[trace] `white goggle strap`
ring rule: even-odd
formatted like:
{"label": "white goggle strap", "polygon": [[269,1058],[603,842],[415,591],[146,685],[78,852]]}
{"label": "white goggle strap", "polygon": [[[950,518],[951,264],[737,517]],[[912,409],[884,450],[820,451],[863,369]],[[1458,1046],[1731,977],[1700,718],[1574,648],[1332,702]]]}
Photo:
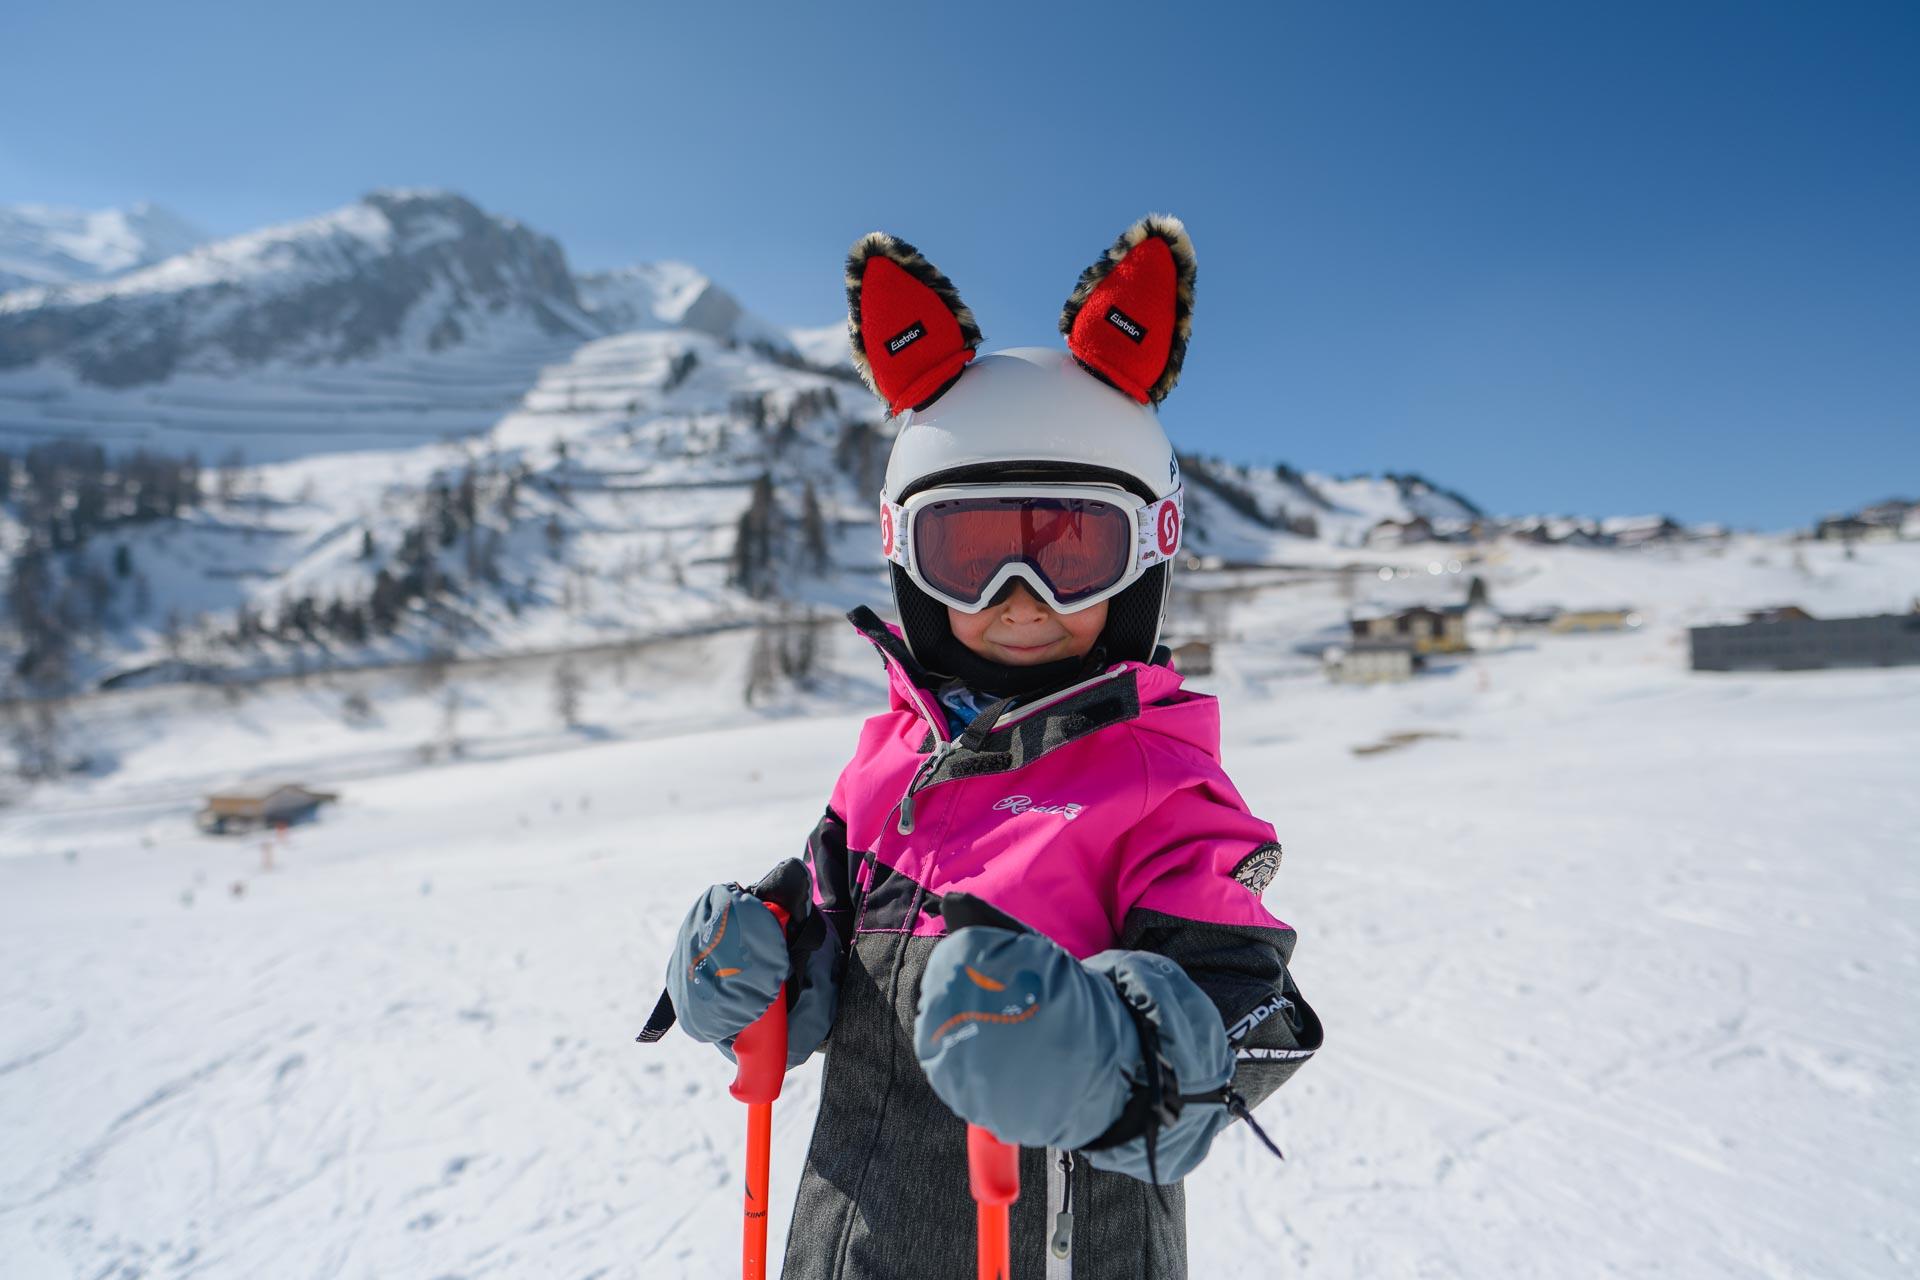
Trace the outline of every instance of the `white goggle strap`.
{"label": "white goggle strap", "polygon": [[1172,494],[1136,509],[1136,523],[1138,530],[1137,572],[1174,557],[1179,549],[1184,531],[1183,487],[1178,487]]}
{"label": "white goggle strap", "polygon": [[883,497],[880,512],[880,531],[883,557],[905,569],[911,565],[908,553],[908,521],[903,507]]}

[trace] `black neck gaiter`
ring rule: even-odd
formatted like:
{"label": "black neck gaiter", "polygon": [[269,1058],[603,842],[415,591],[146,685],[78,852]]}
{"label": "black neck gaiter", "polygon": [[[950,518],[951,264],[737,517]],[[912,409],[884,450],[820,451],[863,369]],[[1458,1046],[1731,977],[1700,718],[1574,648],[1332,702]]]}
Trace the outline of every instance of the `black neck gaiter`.
{"label": "black neck gaiter", "polygon": [[1025,698],[1067,685],[1103,669],[1106,664],[1105,649],[1097,645],[1089,654],[1037,665],[1016,667],[990,661],[969,650],[949,632],[941,637],[926,664],[933,671],[959,680],[969,688],[995,698],[1016,697]]}

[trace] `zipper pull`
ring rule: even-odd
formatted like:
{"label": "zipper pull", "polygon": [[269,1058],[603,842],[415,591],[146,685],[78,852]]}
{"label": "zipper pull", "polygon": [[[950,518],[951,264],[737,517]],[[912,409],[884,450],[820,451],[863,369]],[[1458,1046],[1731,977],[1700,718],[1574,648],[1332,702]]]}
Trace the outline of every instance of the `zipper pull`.
{"label": "zipper pull", "polygon": [[1055,1216],[1054,1229],[1048,1245],[1052,1254],[1056,1259],[1065,1259],[1071,1254],[1073,1223],[1073,1216],[1071,1212],[1073,1159],[1071,1151],[1062,1151],[1059,1164],[1063,1172],[1063,1190],[1061,1211]]}
{"label": "zipper pull", "polygon": [[911,834],[914,829],[914,793],[922,785],[923,779],[930,779],[937,770],[944,757],[952,751],[954,744],[950,742],[937,742],[928,758],[915,772],[899,805],[899,817],[896,829],[901,834]]}
{"label": "zipper pull", "polygon": [[1072,1212],[1063,1209],[1056,1217],[1053,1235],[1050,1240],[1050,1250],[1056,1259],[1066,1259],[1071,1253],[1073,1221]]}

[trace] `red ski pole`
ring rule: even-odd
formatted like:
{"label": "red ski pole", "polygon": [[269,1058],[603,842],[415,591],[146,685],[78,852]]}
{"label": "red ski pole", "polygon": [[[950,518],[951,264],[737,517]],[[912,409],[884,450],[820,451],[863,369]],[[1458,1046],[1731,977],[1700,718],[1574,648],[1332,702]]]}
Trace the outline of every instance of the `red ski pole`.
{"label": "red ski pole", "polygon": [[[788,1030],[784,982],[769,1009],[736,1037],[733,1047],[738,1069],[729,1093],[748,1107],[747,1170],[744,1201],[743,1254],[743,1280],[765,1280],[770,1179],[770,1144],[772,1104],[781,1091],[788,1054]],[[789,913],[777,904],[766,904],[785,930]]]}
{"label": "red ski pole", "polygon": [[981,1126],[969,1125],[967,1130],[970,1183],[978,1214],[977,1248],[979,1280],[1008,1280],[1011,1275],[1010,1208],[1019,1195],[1018,1147],[1002,1142]]}

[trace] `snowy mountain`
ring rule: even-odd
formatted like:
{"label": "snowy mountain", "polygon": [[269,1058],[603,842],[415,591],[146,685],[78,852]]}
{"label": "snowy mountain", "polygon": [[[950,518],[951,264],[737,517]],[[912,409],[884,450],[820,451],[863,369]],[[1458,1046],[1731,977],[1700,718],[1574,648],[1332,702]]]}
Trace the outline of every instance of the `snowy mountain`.
{"label": "snowy mountain", "polygon": [[[690,264],[663,261],[575,278],[555,241],[448,192],[386,191],[320,217],[218,242],[109,281],[18,290],[0,297],[0,572],[10,609],[0,623],[11,679],[39,691],[223,672],[254,673],[568,648],[740,623],[776,612],[782,600],[826,610],[884,597],[872,519],[890,427],[849,371],[842,325],[784,332]],[[1188,548],[1201,564],[1339,566],[1431,538],[1487,536],[1474,504],[1415,475],[1343,478],[1187,456]]]}
{"label": "snowy mountain", "polygon": [[744,341],[756,336],[777,340],[782,347],[792,348],[786,336],[752,317],[734,296],[690,265],[672,260],[582,276],[578,281],[582,300],[610,331],[670,328],[686,329],[720,339]]}
{"label": "snowy mountain", "polygon": [[1230,562],[1267,563],[1307,543],[1351,548],[1366,545],[1372,532],[1383,523],[1427,522],[1431,536],[1461,534],[1483,515],[1468,499],[1415,475],[1356,476],[1341,478],[1298,471],[1284,464],[1267,469],[1189,455],[1183,459],[1189,511],[1189,527],[1205,552]]}
{"label": "snowy mountain", "polygon": [[[28,454],[0,490],[0,551],[12,555],[11,579],[37,584],[32,619],[19,619],[17,676],[34,684],[170,678],[218,669],[252,673],[566,647],[728,624],[759,616],[777,578],[784,595],[847,608],[880,580],[866,545],[884,452],[877,404],[839,379],[695,330],[654,326],[578,344],[554,358],[479,431],[439,439],[315,440],[303,413],[253,395],[252,447],[278,442],[290,452],[259,463],[234,455],[181,488],[181,502],[135,516],[124,464],[69,443]],[[741,561],[739,527],[749,509],[775,537],[767,555]],[[53,627],[62,616],[87,625]]]}
{"label": "snowy mountain", "polygon": [[808,362],[818,368],[843,370],[851,375],[854,371],[846,323],[841,322],[830,325],[787,330],[789,340]]}
{"label": "snowy mountain", "polygon": [[33,204],[0,207],[0,292],[28,286],[52,286],[108,279],[188,251],[209,240],[205,233],[165,208],[142,201],[129,208],[93,211]]}
{"label": "snowy mountain", "polygon": [[576,282],[584,305],[611,332],[668,328],[704,334],[729,344],[744,345],[782,363],[833,372],[855,383],[845,324],[784,330],[747,310],[734,295],[689,264],[665,260],[580,276]]}
{"label": "snowy mountain", "polygon": [[183,372],[233,376],[273,363],[307,366],[336,365],[398,350],[437,352],[490,332],[526,328],[548,336],[589,337],[598,327],[583,313],[563,254],[555,242],[509,220],[488,215],[461,196],[435,191],[384,191],[320,217],[218,242],[111,281],[20,290],[0,297],[0,370],[55,363],[84,383],[117,389],[159,383]]}

